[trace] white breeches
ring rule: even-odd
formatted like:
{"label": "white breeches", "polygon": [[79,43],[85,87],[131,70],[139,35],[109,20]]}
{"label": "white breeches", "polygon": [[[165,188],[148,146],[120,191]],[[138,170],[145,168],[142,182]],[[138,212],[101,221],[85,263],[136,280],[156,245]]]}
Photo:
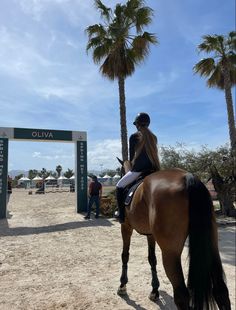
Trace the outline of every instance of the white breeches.
{"label": "white breeches", "polygon": [[128,185],[135,181],[141,174],[143,172],[136,172],[130,171],[128,172],[120,179],[116,185],[116,187],[120,188],[124,188]]}

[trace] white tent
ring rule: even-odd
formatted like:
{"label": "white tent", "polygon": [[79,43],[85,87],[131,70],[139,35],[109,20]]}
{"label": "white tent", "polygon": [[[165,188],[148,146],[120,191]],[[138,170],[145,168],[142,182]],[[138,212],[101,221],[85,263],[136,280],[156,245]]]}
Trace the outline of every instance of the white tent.
{"label": "white tent", "polygon": [[114,185],[116,185],[120,178],[121,178],[120,175],[116,174],[113,176],[112,183]]}
{"label": "white tent", "polygon": [[60,180],[67,180],[68,178],[63,175],[62,175],[57,179]]}
{"label": "white tent", "polygon": [[113,176],[113,179],[120,179],[120,175],[116,174]]}
{"label": "white tent", "polygon": [[69,185],[70,184],[70,180],[66,177],[63,175],[61,175],[57,180],[57,184],[60,186]]}
{"label": "white tent", "polygon": [[70,180],[74,180],[75,178],[75,176],[74,175],[70,177]]}
{"label": "white tent", "polygon": [[51,175],[50,175],[46,178],[44,179],[48,181],[49,180],[56,180],[54,179],[56,178]]}
{"label": "white tent", "polygon": [[105,175],[104,175],[102,179],[103,179],[102,182],[104,185],[111,185],[112,181],[112,177],[107,174]]}
{"label": "white tent", "polygon": [[112,177],[107,174],[103,176],[103,179],[111,179]]}
{"label": "white tent", "polygon": [[22,177],[17,181],[30,181],[30,179],[24,176]]}
{"label": "white tent", "polygon": [[19,183],[17,184],[25,187],[25,188],[29,188],[30,186],[31,180],[28,178],[24,176],[20,178],[17,183]]}
{"label": "white tent", "polygon": [[36,176],[31,180],[38,182],[36,181],[42,181],[44,179],[38,175]]}

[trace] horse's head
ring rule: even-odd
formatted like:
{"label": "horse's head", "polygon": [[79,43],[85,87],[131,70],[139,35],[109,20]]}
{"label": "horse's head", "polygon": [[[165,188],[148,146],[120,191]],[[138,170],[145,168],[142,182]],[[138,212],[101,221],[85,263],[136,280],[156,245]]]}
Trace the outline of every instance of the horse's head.
{"label": "horse's head", "polygon": [[121,165],[121,177],[124,176],[127,172],[131,170],[131,166],[130,161],[127,160],[125,161],[122,160],[117,157],[117,159]]}

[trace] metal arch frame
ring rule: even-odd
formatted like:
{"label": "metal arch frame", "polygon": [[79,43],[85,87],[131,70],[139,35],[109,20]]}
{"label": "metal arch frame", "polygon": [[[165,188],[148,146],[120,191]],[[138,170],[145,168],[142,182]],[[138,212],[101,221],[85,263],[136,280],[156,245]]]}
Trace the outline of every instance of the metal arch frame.
{"label": "metal arch frame", "polygon": [[8,167],[8,154],[9,140],[20,141],[49,142],[66,142],[75,144],[75,178],[76,200],[76,212],[78,213],[86,211],[87,207],[87,133],[83,131],[72,131],[62,130],[42,129],[18,128],[0,127],[0,219],[6,218],[7,212],[7,189]]}

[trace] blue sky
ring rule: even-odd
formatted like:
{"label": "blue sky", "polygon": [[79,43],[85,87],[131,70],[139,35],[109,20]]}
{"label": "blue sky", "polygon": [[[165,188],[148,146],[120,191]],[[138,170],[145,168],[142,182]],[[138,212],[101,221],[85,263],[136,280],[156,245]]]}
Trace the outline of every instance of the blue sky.
{"label": "blue sky", "polygon": [[[119,103],[117,82],[111,82],[100,75],[98,66],[92,62],[91,54],[85,54],[87,39],[84,30],[87,26],[99,22],[99,15],[94,8],[92,0],[0,0],[0,127],[45,128],[53,129],[87,131],[88,137],[88,169],[114,168],[118,166],[115,157],[120,155],[120,136]],[[223,92],[215,89],[208,89],[204,79],[193,73],[192,69],[195,63],[207,55],[198,54],[196,47],[201,41],[201,37],[206,34],[225,34],[235,29],[235,0],[180,0],[147,0],[146,4],[153,8],[155,16],[148,31],[156,33],[160,44],[152,47],[148,59],[136,69],[135,74],[126,80],[126,98],[128,134],[130,135],[135,129],[132,123],[137,113],[144,111],[150,114],[152,120],[150,128],[158,137],[160,146],[174,145],[178,142],[183,142],[189,148],[198,149],[202,144],[213,148],[229,142],[226,108]],[[21,142],[10,141],[9,169],[40,169],[44,167],[48,169],[55,169],[56,165],[61,164],[65,170],[74,167],[74,144]],[[124,3],[125,1],[103,0],[104,4],[111,7],[118,2]]]}

